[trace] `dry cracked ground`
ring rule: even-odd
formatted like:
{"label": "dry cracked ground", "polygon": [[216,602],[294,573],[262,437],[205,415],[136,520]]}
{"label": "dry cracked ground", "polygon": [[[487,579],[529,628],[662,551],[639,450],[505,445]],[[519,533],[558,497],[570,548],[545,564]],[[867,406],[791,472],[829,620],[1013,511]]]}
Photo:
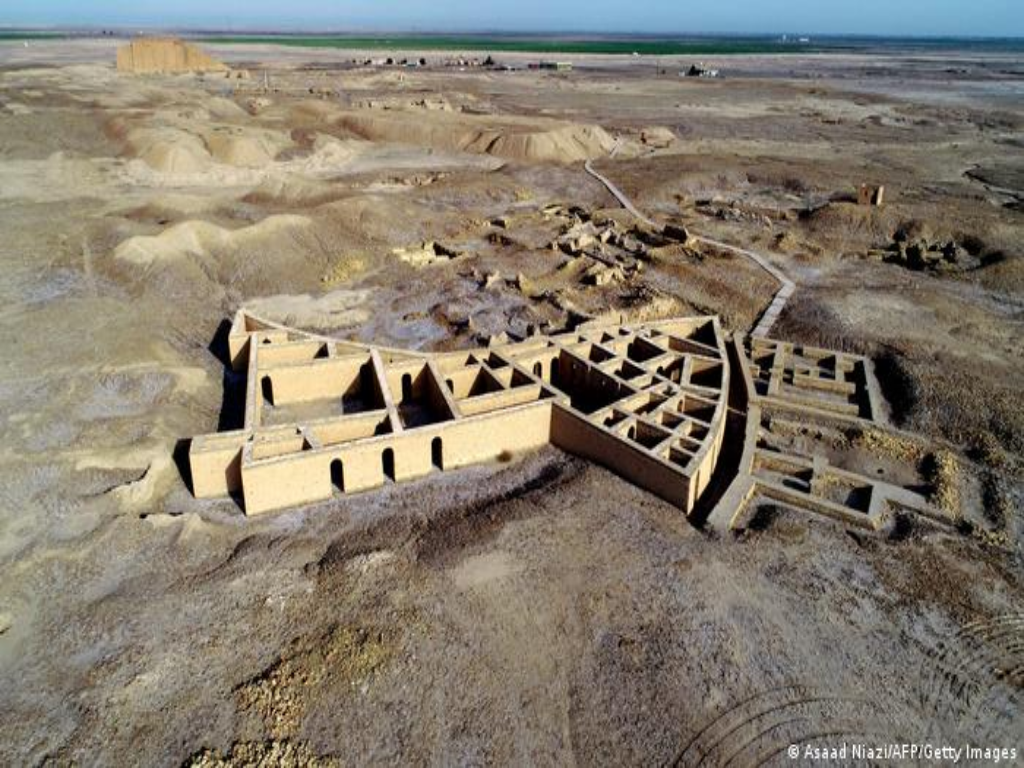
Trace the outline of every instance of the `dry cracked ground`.
{"label": "dry cracked ground", "polygon": [[[348,54],[238,47],[213,50],[253,78],[118,76],[108,42],[0,45],[0,425],[0,761],[7,765],[632,764],[784,764],[789,743],[921,741],[1021,748],[1024,627],[1022,564],[1024,317],[1024,62],[1010,55],[742,57],[717,62],[724,79],[693,82],[633,60],[579,59],[574,73],[360,69]],[[745,535],[716,539],[671,507],[604,470],[553,450],[258,519],[247,519],[234,501],[196,502],[182,470],[188,437],[237,424],[241,382],[224,368],[225,322],[240,305],[294,325],[360,340],[428,350],[472,347],[501,332],[555,331],[609,312],[642,319],[697,312],[720,314],[727,329],[748,332],[773,296],[773,280],[744,258],[682,244],[618,266],[592,263],[549,247],[578,216],[628,231],[634,223],[581,167],[589,157],[651,217],[765,253],[799,285],[773,335],[872,355],[896,424],[921,438],[915,448],[841,435],[776,435],[777,440],[854,440],[863,465],[894,473],[964,519],[956,531],[913,526],[891,539],[869,538],[799,512],[765,507]],[[886,185],[884,208],[857,207],[851,197],[862,181]]]}

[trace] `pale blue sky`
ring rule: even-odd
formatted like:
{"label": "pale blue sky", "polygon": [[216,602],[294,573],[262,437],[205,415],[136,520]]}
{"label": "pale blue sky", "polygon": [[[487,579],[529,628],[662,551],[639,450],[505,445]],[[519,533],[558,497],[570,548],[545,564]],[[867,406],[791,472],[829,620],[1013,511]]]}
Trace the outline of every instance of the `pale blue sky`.
{"label": "pale blue sky", "polygon": [[910,35],[1024,36],[1024,0],[660,0],[633,2],[626,0],[507,0],[498,3],[479,0],[195,0],[0,0],[0,25],[105,25],[201,26],[225,28],[334,29],[565,31],[636,32],[671,34],[710,32],[764,33],[787,32]]}

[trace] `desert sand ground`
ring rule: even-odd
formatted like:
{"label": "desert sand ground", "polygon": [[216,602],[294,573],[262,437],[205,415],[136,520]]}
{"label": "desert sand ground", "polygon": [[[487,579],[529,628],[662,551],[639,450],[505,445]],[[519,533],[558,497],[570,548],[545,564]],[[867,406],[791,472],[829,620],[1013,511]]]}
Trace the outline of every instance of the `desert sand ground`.
{"label": "desert sand ground", "polygon": [[[1024,354],[1024,61],[993,55],[738,57],[706,62],[724,71],[719,81],[678,78],[687,61],[576,57],[573,73],[353,67],[371,54],[225,45],[210,50],[252,77],[118,75],[110,41],[0,45],[0,230],[3,234],[0,498],[0,760],[7,765],[279,764],[783,764],[789,743],[918,742],[1022,749]],[[197,502],[181,469],[189,437],[237,424],[242,383],[224,366],[225,323],[241,305],[279,321],[356,340],[427,350],[474,347],[492,333],[566,329],[581,317],[719,314],[729,331],[750,331],[776,288],[756,264],[709,249],[690,249],[599,286],[559,264],[545,207],[556,203],[629,218],[581,165],[589,158],[651,217],[765,253],[799,286],[772,335],[872,355],[896,424],[922,437],[922,457],[869,445],[862,461],[896,472],[963,516],[961,531],[912,530],[890,540],[861,536],[811,516],[769,507],[742,537],[719,539],[689,524],[676,509],[599,468],[553,450],[252,520],[233,501]],[[886,256],[900,236],[955,247],[954,260],[917,270]],[[422,267],[394,253],[430,240],[463,254]],[[862,181],[886,185],[884,208],[857,207],[850,199]]]}

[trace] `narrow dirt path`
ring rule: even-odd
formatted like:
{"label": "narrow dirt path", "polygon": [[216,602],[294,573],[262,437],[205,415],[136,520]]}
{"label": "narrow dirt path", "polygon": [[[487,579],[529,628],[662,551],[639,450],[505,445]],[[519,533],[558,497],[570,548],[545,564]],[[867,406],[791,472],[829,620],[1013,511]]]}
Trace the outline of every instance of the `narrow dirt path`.
{"label": "narrow dirt path", "polygon": [[752,260],[781,284],[772,301],[759,320],[751,335],[755,337],[766,337],[783,310],[788,300],[796,290],[795,283],[763,255],[753,251],[734,246],[706,237],[694,235],[695,239],[699,242],[744,256]]}
{"label": "narrow dirt path", "polygon": [[638,210],[624,193],[611,181],[606,177],[602,175],[593,168],[590,159],[583,164],[586,172],[602,183],[614,197],[618,200],[620,204],[636,218],[647,225],[653,227],[657,227],[657,225]]}
{"label": "narrow dirt path", "polygon": [[[772,301],[760,318],[751,335],[755,337],[766,337],[788,301],[796,289],[795,283],[765,256],[756,252],[738,247],[716,240],[698,235],[692,235],[696,241],[713,247],[740,255],[753,261],[781,284]],[[648,226],[657,227],[658,225],[642,213],[622,191],[610,179],[596,171],[589,160],[584,163],[584,170],[604,185],[608,190],[629,213]]]}

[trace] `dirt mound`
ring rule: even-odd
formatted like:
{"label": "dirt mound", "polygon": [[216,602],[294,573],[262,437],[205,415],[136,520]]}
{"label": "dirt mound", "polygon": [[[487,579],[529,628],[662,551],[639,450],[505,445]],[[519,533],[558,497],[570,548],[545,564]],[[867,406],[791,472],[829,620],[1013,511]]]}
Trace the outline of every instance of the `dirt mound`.
{"label": "dirt mound", "polygon": [[369,140],[419,145],[438,149],[463,151],[492,155],[529,162],[572,163],[607,155],[614,146],[614,141],[608,133],[598,126],[551,122],[523,121],[497,123],[490,119],[461,115],[454,119],[445,113],[433,113],[412,118],[409,114],[372,112],[348,114],[339,118],[338,123],[360,137]]}
{"label": "dirt mound", "polygon": [[324,181],[309,178],[300,174],[284,173],[278,175],[274,175],[261,181],[257,187],[243,197],[243,202],[259,205],[269,204],[315,206],[332,201],[344,196],[345,192]]}
{"label": "dirt mound", "polygon": [[413,201],[378,194],[350,197],[321,206],[318,210],[343,231],[368,241],[382,243],[391,243],[396,246],[407,245],[410,240],[426,240],[429,233],[423,226],[425,213],[422,208]]}
{"label": "dirt mound", "polygon": [[204,172],[210,167],[211,157],[203,141],[198,137],[187,132],[172,128],[138,129],[130,132],[126,138],[132,152],[154,170],[165,174],[191,174]]}
{"label": "dirt mound", "polygon": [[315,173],[330,169],[335,169],[348,163],[357,158],[371,146],[364,142],[351,140],[343,141],[324,134],[317,134],[312,146],[312,154],[305,158],[303,166],[309,173]]}
{"label": "dirt mound", "polygon": [[1018,256],[1008,256],[997,261],[993,260],[979,273],[979,279],[981,283],[991,290],[999,291],[1009,295],[1019,295],[1024,292],[1024,257]]}
{"label": "dirt mound", "polygon": [[465,148],[471,150],[525,161],[570,163],[584,161],[609,154],[615,142],[601,127],[582,125],[569,125],[551,130],[525,132],[511,131],[501,131],[494,135],[490,132],[484,133]]}
{"label": "dirt mound", "polygon": [[251,168],[263,167],[272,162],[279,149],[273,141],[264,136],[247,134],[237,130],[216,130],[205,137],[210,153],[217,162],[236,167]]}
{"label": "dirt mound", "polygon": [[141,73],[172,73],[195,72],[228,71],[228,66],[212,58],[196,46],[175,38],[143,38],[132,42],[119,48],[117,52],[117,70],[122,72]]}
{"label": "dirt mound", "polygon": [[898,215],[893,209],[862,206],[848,202],[830,202],[820,207],[803,213],[800,218],[807,230],[821,239],[840,247],[870,246],[880,241],[888,241],[899,223]]}
{"label": "dirt mound", "polygon": [[640,141],[644,146],[652,148],[665,148],[673,144],[676,140],[676,135],[671,129],[661,126],[654,126],[643,129],[640,135]]}
{"label": "dirt mound", "polygon": [[234,251],[249,248],[259,248],[264,250],[280,236],[287,236],[311,224],[307,217],[292,215],[277,215],[268,217],[253,225],[235,230],[227,229],[205,221],[187,221],[174,225],[155,236],[136,236],[125,241],[116,248],[114,254],[117,259],[141,265],[174,259],[190,254],[204,256],[215,252]]}
{"label": "dirt mound", "polygon": [[215,163],[238,168],[264,168],[271,164],[279,153],[291,144],[287,136],[273,131],[257,131],[225,126],[217,126],[199,135],[176,127],[141,128],[130,131],[126,137],[130,153],[141,159],[152,169],[160,173],[180,175],[206,172]]}
{"label": "dirt mound", "polygon": [[223,120],[245,119],[249,116],[248,112],[229,98],[221,96],[211,96],[203,100],[203,107],[214,119]]}

